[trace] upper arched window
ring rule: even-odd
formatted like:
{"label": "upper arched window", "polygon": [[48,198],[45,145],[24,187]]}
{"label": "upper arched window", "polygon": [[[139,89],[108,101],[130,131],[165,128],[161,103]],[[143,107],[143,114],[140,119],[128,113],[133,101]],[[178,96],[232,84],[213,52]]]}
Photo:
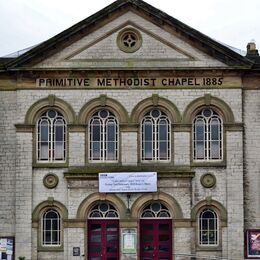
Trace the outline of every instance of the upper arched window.
{"label": "upper arched window", "polygon": [[142,120],[141,125],[141,157],[142,161],[165,161],[170,160],[170,141],[171,137],[170,136],[171,128],[169,119],[165,113],[158,109],[154,109],[146,113]]}
{"label": "upper arched window", "polygon": [[42,219],[42,233],[41,231],[42,237],[42,245],[45,246],[60,246],[61,244],[61,221],[60,214],[54,209],[49,209],[43,214]]}
{"label": "upper arched window", "polygon": [[213,246],[217,246],[219,242],[219,230],[218,217],[215,211],[211,209],[206,208],[200,213],[199,218],[199,244],[208,246],[212,245]]}
{"label": "upper arched window", "polygon": [[89,214],[89,218],[119,218],[118,212],[117,211],[114,206],[107,202],[101,202],[92,207],[92,208]]}
{"label": "upper arched window", "polygon": [[107,110],[100,110],[94,114],[90,120],[89,127],[89,157],[90,161],[118,161],[118,122],[114,114]]}
{"label": "upper arched window", "polygon": [[170,218],[171,216],[169,211],[167,207],[163,204],[159,202],[154,202],[146,206],[143,210],[142,215],[141,213],[141,218]]}
{"label": "upper arched window", "polygon": [[55,110],[51,109],[41,115],[37,122],[37,160],[40,161],[49,162],[56,161],[54,162],[61,161],[65,161],[66,155],[66,133],[67,129],[66,122],[62,114]]}
{"label": "upper arched window", "polygon": [[223,125],[222,118],[215,111],[210,108],[203,108],[195,117],[193,123],[193,156],[194,160],[223,160]]}

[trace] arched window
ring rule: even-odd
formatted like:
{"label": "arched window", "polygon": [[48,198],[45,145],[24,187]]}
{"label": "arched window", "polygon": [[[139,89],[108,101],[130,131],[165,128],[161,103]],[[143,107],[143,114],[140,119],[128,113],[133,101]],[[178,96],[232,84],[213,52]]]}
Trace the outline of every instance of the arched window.
{"label": "arched window", "polygon": [[64,118],[60,113],[56,111],[51,109],[43,113],[37,122],[37,161],[50,162],[65,161],[66,155],[66,133],[67,129],[66,122]]}
{"label": "arched window", "polygon": [[166,206],[159,202],[153,202],[144,208],[142,214],[141,213],[141,218],[169,218],[171,217],[168,209]]}
{"label": "arched window", "polygon": [[202,211],[199,216],[199,243],[200,245],[213,246],[217,246],[219,242],[219,230],[218,217],[215,211],[207,208]]}
{"label": "arched window", "polygon": [[142,139],[141,144],[141,159],[144,161],[165,161],[170,160],[170,128],[171,130],[170,122],[166,114],[158,109],[154,109],[146,113],[141,123],[141,135]]}
{"label": "arched window", "polygon": [[41,231],[42,237],[42,245],[45,246],[60,246],[61,244],[61,222],[60,215],[56,210],[52,209],[49,209],[43,214],[42,219],[42,233]]}
{"label": "arched window", "polygon": [[117,211],[114,207],[114,206],[109,203],[105,202],[100,202],[92,208],[89,214],[89,218],[118,218],[119,216]]}
{"label": "arched window", "polygon": [[215,111],[210,108],[204,108],[197,114],[193,122],[193,156],[194,160],[223,160],[223,123],[221,118]]}
{"label": "arched window", "polygon": [[89,129],[89,159],[92,161],[114,161],[118,160],[118,122],[115,116],[110,111],[106,110],[100,110],[94,114],[90,120]]}

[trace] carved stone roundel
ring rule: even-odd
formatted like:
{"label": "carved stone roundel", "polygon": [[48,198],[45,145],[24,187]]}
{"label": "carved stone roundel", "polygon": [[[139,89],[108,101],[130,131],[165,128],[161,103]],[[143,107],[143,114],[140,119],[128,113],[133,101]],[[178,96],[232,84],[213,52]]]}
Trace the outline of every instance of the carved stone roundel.
{"label": "carved stone roundel", "polygon": [[216,182],[216,178],[213,174],[209,173],[207,173],[203,175],[202,176],[200,180],[203,187],[207,188],[211,188],[215,186]]}
{"label": "carved stone roundel", "polygon": [[48,173],[50,174],[45,175],[43,181],[44,186],[47,188],[51,189],[55,188],[58,184],[59,180],[57,175],[52,173]]}

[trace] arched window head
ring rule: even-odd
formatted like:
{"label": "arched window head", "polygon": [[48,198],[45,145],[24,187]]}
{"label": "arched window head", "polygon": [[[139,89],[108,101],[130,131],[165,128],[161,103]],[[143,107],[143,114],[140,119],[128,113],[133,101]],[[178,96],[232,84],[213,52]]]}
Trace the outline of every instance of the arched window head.
{"label": "arched window head", "polygon": [[141,213],[141,218],[169,218],[171,217],[168,209],[166,206],[159,202],[153,202],[144,208],[142,214]]}
{"label": "arched window head", "polygon": [[49,209],[43,214],[42,219],[42,233],[41,231],[42,237],[42,246],[60,246],[61,244],[61,221],[60,214],[54,209]]}
{"label": "arched window head", "polygon": [[119,218],[118,212],[117,211],[114,206],[107,202],[101,202],[97,204],[91,209],[91,210],[89,214],[89,218]]}
{"label": "arched window head", "polygon": [[198,222],[199,230],[199,245],[212,246],[217,246],[219,243],[219,224],[218,217],[215,211],[211,209],[206,208],[200,213]]}
{"label": "arched window head", "polygon": [[66,135],[67,129],[66,122],[62,114],[55,110],[51,109],[42,114],[40,118],[38,119],[37,124],[37,161],[42,162],[64,162],[66,157]]}
{"label": "arched window head", "polygon": [[141,157],[142,161],[170,161],[170,143],[171,135],[170,137],[171,128],[169,119],[165,113],[158,109],[154,109],[146,113],[141,123]]}
{"label": "arched window head", "polygon": [[222,119],[215,111],[210,108],[203,108],[195,117],[193,123],[193,156],[194,160],[201,160],[205,161],[214,160],[223,160],[223,123]]}
{"label": "arched window head", "polygon": [[118,122],[114,114],[107,110],[100,110],[94,114],[90,120],[89,127],[89,157],[90,161],[118,161]]}

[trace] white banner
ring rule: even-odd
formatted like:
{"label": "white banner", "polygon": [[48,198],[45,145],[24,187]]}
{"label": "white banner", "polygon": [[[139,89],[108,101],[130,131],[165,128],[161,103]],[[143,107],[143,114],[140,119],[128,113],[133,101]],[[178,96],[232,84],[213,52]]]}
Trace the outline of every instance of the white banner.
{"label": "white banner", "polygon": [[157,173],[155,172],[123,172],[121,173],[99,173],[99,192],[104,193],[123,193],[144,192],[157,192]]}

